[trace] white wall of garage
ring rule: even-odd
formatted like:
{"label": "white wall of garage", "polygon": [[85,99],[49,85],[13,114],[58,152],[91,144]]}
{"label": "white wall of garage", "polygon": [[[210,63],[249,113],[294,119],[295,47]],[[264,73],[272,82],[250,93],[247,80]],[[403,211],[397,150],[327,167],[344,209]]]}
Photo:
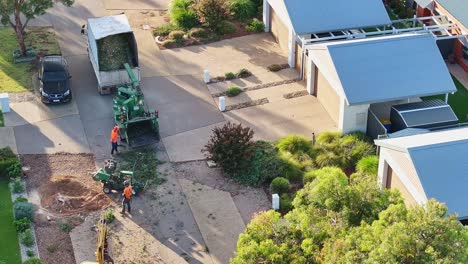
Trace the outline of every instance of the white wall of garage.
{"label": "white wall of garage", "polygon": [[341,113],[340,120],[338,126],[344,133],[354,132],[355,131],[359,131],[366,132],[367,128],[367,123],[369,104],[355,105],[349,106],[346,102],[344,98],[341,98]]}

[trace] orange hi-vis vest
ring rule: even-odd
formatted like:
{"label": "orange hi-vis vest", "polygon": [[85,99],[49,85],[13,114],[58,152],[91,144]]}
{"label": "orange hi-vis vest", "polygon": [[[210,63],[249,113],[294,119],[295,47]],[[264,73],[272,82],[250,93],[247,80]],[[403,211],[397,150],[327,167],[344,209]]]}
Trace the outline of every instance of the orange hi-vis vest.
{"label": "orange hi-vis vest", "polygon": [[133,192],[132,186],[129,186],[125,188],[123,192],[124,196],[127,200],[130,200],[132,198]]}
{"label": "orange hi-vis vest", "polygon": [[110,136],[111,142],[116,143],[118,142],[118,132],[114,130],[113,129]]}

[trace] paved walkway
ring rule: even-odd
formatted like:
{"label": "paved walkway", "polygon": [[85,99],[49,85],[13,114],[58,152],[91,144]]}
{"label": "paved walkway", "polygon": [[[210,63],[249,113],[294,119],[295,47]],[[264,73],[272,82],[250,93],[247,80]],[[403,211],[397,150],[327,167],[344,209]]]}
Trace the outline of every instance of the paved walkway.
{"label": "paved walkway", "polygon": [[228,192],[217,190],[210,187],[186,180],[179,180],[183,190],[186,195],[194,216],[205,240],[214,263],[229,263],[229,259],[234,256],[233,251],[236,247],[239,234],[243,232],[245,228],[243,221],[231,196]]}

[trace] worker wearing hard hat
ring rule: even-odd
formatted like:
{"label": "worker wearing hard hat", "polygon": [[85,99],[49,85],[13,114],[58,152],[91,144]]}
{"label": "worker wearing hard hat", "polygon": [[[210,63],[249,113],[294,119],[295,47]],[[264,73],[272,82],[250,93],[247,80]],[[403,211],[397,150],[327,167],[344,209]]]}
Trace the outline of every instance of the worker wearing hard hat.
{"label": "worker wearing hard hat", "polygon": [[118,126],[114,126],[114,127],[111,132],[110,139],[112,146],[111,155],[115,154],[114,153],[114,150],[118,155],[118,148],[119,130],[120,130]]}
{"label": "worker wearing hard hat", "polygon": [[125,206],[127,206],[128,211],[130,214],[131,210],[131,201],[133,193],[133,189],[131,185],[130,184],[129,180],[126,180],[124,183],[125,188],[124,189],[122,194],[123,198],[122,203],[122,209],[121,214],[125,213]]}

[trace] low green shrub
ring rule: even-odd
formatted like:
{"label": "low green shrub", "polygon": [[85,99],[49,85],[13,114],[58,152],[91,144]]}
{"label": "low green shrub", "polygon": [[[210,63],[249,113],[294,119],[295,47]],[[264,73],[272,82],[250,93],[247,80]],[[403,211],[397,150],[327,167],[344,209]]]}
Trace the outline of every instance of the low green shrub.
{"label": "low green shrub", "polygon": [[176,30],[169,33],[168,37],[170,40],[174,40],[177,44],[181,44],[180,45],[184,43],[184,38],[185,32],[180,30]]}
{"label": "low green shrub", "polygon": [[243,90],[240,88],[236,86],[232,86],[227,89],[226,94],[228,97],[232,97],[236,96],[242,92]]}
{"label": "low green shrub", "polygon": [[304,185],[315,180],[316,176],[316,175],[315,171],[311,170],[312,171],[308,171],[304,173],[303,178],[303,183]]}
{"label": "low green shrub", "polygon": [[30,229],[28,229],[26,230],[20,234],[20,239],[21,243],[27,247],[30,247],[34,245],[34,238]]}
{"label": "low green shrub", "polygon": [[342,132],[338,132],[332,131],[334,132],[326,132],[320,133],[316,140],[316,143],[321,144],[328,144],[333,142],[339,139],[343,136],[343,134]]}
{"label": "low green shrub", "polygon": [[19,220],[25,218],[29,219],[32,223],[34,220],[34,209],[33,204],[32,204],[28,202],[18,202],[13,205],[14,210],[15,220]]}
{"label": "low green shrub", "polygon": [[170,32],[180,29],[178,27],[172,24],[166,24],[161,26],[160,26],[154,29],[153,30],[153,35],[156,36],[168,36]]}
{"label": "low green shrub", "polygon": [[378,156],[372,155],[371,155],[361,159],[357,164],[356,167],[356,171],[363,174],[372,175],[377,175],[378,171],[378,168],[379,160]]}
{"label": "low green shrub", "polygon": [[287,194],[285,193],[280,196],[280,212],[284,214],[292,210],[293,208],[292,201],[293,199]]}
{"label": "low green shrub", "polygon": [[282,167],[281,165],[282,170],[281,175],[291,181],[295,182],[302,179],[303,173],[303,167],[301,163],[297,160],[294,158],[292,154],[283,152],[279,152],[278,155],[278,159],[281,163]]}
{"label": "low green shrub", "polygon": [[23,202],[28,202],[28,199],[22,196],[20,196],[16,198],[14,202],[14,203]]}
{"label": "low green shrub", "polygon": [[21,179],[21,178],[16,177],[12,182],[12,189],[13,193],[22,193],[25,189],[25,187]]}
{"label": "low green shrub", "polygon": [[19,177],[23,175],[22,167],[20,162],[16,160],[16,161],[7,168],[8,174],[8,175],[10,178],[14,178]]}
{"label": "low green shrub", "polygon": [[257,12],[257,9],[254,4],[251,0],[230,0],[229,8],[235,18],[241,21],[245,21],[255,16]]}
{"label": "low green shrub", "polygon": [[173,22],[177,26],[185,29],[189,29],[199,25],[199,21],[197,13],[193,10],[192,6],[195,2],[192,0],[172,0],[169,9],[169,13],[172,24]]}
{"label": "low green shrub", "polygon": [[202,28],[193,28],[188,32],[188,36],[194,38],[200,38],[204,39],[208,38],[210,33],[206,29]]}
{"label": "low green shrub", "polygon": [[264,32],[265,26],[263,22],[258,19],[254,18],[246,27],[246,29],[248,32],[252,32],[259,33]]}
{"label": "low green shrub", "polygon": [[313,147],[310,139],[306,138],[305,136],[297,135],[292,135],[281,138],[276,145],[280,151],[292,153],[291,154],[305,153],[311,155],[313,154]]}
{"label": "low green shrub", "polygon": [[290,187],[290,183],[289,183],[288,179],[282,177],[278,177],[274,179],[273,180],[270,185],[270,189],[271,193],[276,193],[281,194],[289,191]]}
{"label": "low green shrub", "polygon": [[215,78],[216,80],[221,82],[226,80],[226,77],[224,76],[216,76]]}
{"label": "low green shrub", "polygon": [[27,256],[30,257],[30,258],[35,256],[34,251],[30,250],[27,250],[26,253]]}
{"label": "low green shrub", "polygon": [[354,169],[359,160],[360,160],[364,157],[375,154],[375,148],[373,144],[366,141],[362,140],[360,136],[356,136],[356,134],[350,134],[343,137],[341,141],[341,153],[343,153],[343,157],[344,165],[343,169],[350,168]]}
{"label": "low green shrub", "polygon": [[226,74],[225,72],[225,79],[228,80],[232,80],[237,78],[236,74],[235,74],[231,72],[227,72]]}
{"label": "low green shrub", "polygon": [[316,156],[315,161],[316,165],[320,168],[330,166],[335,166],[344,167],[344,157],[341,155],[339,155],[332,151],[323,151]]}
{"label": "low green shrub", "polygon": [[13,223],[14,225],[16,230],[21,233],[30,228],[31,222],[28,218],[23,218],[19,220],[15,220]]}
{"label": "low green shrub", "polygon": [[58,245],[54,244],[50,245],[49,244],[46,248],[46,249],[49,253],[53,253],[57,251],[58,249]]}
{"label": "low green shrub", "polygon": [[246,78],[252,76],[252,74],[248,69],[242,68],[244,69],[240,69],[237,73],[236,76],[239,78]]}
{"label": "low green shrub", "polygon": [[63,232],[66,233],[70,233],[72,231],[73,227],[70,223],[66,222],[59,222],[58,225],[59,225],[59,229]]}
{"label": "low green shrub", "polygon": [[312,182],[316,179],[320,177],[323,177],[327,175],[341,175],[344,173],[343,172],[340,168],[336,167],[323,167],[323,168],[316,170],[307,172],[304,176],[304,184],[306,184]]}
{"label": "low green shrub", "polygon": [[264,141],[256,141],[254,147],[255,151],[253,156],[251,160],[250,169],[245,174],[241,174],[235,178],[241,183],[250,186],[259,186],[265,183],[269,183],[272,179],[281,175],[282,170],[282,164],[277,157],[278,151],[272,143]]}
{"label": "low green shrub", "polygon": [[170,39],[166,39],[168,40],[165,40],[162,44],[163,47],[168,48],[175,48],[181,46],[175,41]]}
{"label": "low green shrub", "polygon": [[227,35],[232,34],[236,32],[236,25],[231,22],[227,21],[222,21],[219,26],[217,32],[222,35]]}
{"label": "low green shrub", "polygon": [[12,151],[10,147],[3,147],[5,148],[0,148],[0,160],[8,160],[6,159],[16,158],[16,156],[13,151]]}
{"label": "low green shrub", "polygon": [[0,177],[9,177],[9,168],[13,165],[19,163],[18,159],[17,157],[9,147],[4,147],[6,148],[0,148]]}
{"label": "low green shrub", "polygon": [[40,259],[33,257],[35,258],[31,258],[23,262],[23,264],[44,264]]}
{"label": "low green shrub", "polygon": [[360,132],[351,133],[347,135],[343,136],[341,132],[326,132],[319,135],[317,139],[317,143],[314,147],[315,156],[315,163],[317,167],[334,166],[339,167],[346,171],[353,171],[358,161],[364,157],[371,155],[376,152],[371,140],[364,134]]}
{"label": "low green shrub", "polygon": [[106,210],[105,214],[105,218],[107,223],[112,223],[115,219],[115,215],[113,214],[113,210],[109,208],[109,209]]}
{"label": "low green shrub", "polygon": [[273,72],[277,72],[283,69],[283,67],[281,65],[277,64],[273,64],[271,65],[270,65],[266,68],[270,71]]}

